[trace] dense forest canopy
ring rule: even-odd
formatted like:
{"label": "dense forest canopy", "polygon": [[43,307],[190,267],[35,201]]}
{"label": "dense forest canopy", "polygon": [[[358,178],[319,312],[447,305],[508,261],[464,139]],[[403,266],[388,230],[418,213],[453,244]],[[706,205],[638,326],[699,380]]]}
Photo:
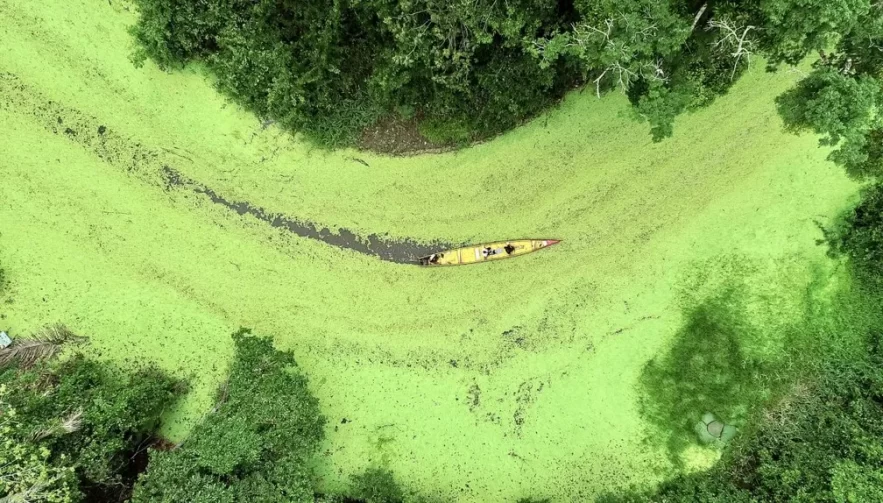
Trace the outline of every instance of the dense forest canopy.
{"label": "dense forest canopy", "polygon": [[[212,71],[221,90],[263,118],[272,119],[325,145],[351,145],[365,128],[383,118],[417,118],[422,134],[438,142],[465,142],[501,132],[538,113],[575,86],[587,85],[597,94],[617,88],[627,93],[638,115],[649,122],[656,140],[672,134],[673,118],[686,110],[704,105],[726,91],[757,55],[765,58],[769,65],[795,64],[814,53],[819,60],[807,82],[781,100],[782,113],[792,130],[810,129],[827,135],[826,143],[843,145],[833,158],[860,175],[879,169],[881,129],[874,111],[880,96],[880,70],[883,56],[883,5],[867,0],[808,1],[778,0],[727,1],[635,0],[563,0],[555,3],[537,0],[300,0],[136,0],[142,16],[132,31],[139,45],[138,60],[150,58],[166,69],[201,61]],[[844,99],[858,102],[841,108]]]}

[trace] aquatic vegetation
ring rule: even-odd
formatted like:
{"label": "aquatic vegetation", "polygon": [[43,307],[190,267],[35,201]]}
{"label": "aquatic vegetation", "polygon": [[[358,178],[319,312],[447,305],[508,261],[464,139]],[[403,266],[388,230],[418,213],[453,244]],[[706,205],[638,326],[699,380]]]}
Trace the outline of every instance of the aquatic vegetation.
{"label": "aquatic vegetation", "polygon": [[727,291],[686,313],[684,325],[675,336],[674,345],[665,355],[649,362],[642,379],[650,401],[657,405],[649,414],[662,431],[669,432],[669,448],[675,455],[695,441],[694,431],[696,423],[708,412],[729,424],[743,424],[748,414],[766,399],[771,383],[764,377],[771,373],[766,362],[749,359],[742,346],[743,333],[753,329],[744,309],[738,305],[737,292]]}
{"label": "aquatic vegetation", "polygon": [[[165,435],[181,441],[211,406],[235,350],[228,334],[244,325],[273,336],[276,347],[293,352],[328,423],[314,463],[321,491],[336,492],[369,467],[387,467],[404,488],[464,500],[513,500],[526,495],[586,498],[610,488],[658,481],[670,466],[668,449],[643,442],[653,425],[640,413],[641,375],[646,363],[676,344],[691,283],[699,264],[741,255],[760,272],[747,276],[739,305],[751,312],[770,307],[737,337],[744,355],[779,355],[787,334],[769,320],[798,318],[801,302],[769,303],[766,298],[786,299],[813,281],[809,264],[827,262],[815,219],[825,224],[845,206],[858,187],[828,161],[814,138],[783,133],[773,98],[795,83],[796,74],[751,72],[711,106],[679,119],[673,138],[654,145],[645,126],[632,121],[623,95],[569,94],[556,110],[487,143],[459,152],[394,159],[353,150],[320,152],[226,101],[206,81],[199,67],[166,74],[150,64],[134,69],[128,28],[136,19],[125,3],[90,0],[32,3],[0,0],[0,69],[0,119],[6,127],[0,142],[0,260],[8,276],[0,301],[1,322],[14,336],[60,321],[90,338],[89,354],[121,364],[150,361],[191,381],[192,392],[166,416]],[[219,197],[330,230],[346,229],[362,240],[373,234],[394,241],[488,242],[508,236],[551,236],[564,240],[549,251],[482,267],[425,269],[392,263],[300,235],[253,215],[217,203],[200,186]]]}

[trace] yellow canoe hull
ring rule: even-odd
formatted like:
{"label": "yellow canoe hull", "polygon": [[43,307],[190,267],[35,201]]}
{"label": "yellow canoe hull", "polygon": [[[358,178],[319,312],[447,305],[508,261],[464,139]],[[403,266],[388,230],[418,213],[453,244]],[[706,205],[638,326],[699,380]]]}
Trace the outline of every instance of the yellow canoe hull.
{"label": "yellow canoe hull", "polygon": [[[525,255],[548,247],[556,244],[560,241],[550,239],[542,240],[533,240],[526,239],[520,240],[502,241],[464,247],[437,253],[437,261],[430,263],[431,256],[421,258],[421,263],[430,267],[440,266],[465,265],[506,259]],[[510,251],[506,249],[507,245],[511,246]]]}

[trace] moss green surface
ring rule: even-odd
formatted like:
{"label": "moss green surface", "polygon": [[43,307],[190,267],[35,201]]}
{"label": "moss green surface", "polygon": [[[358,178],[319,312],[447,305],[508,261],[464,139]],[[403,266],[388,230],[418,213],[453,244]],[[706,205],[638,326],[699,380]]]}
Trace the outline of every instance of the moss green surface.
{"label": "moss green surface", "polygon": [[[811,282],[810,263],[825,261],[814,219],[827,222],[857,190],[811,138],[784,135],[772,99],[799,78],[794,73],[764,74],[760,66],[713,106],[679,120],[674,138],[653,145],[645,125],[632,121],[625,97],[573,93],[553,112],[491,142],[456,153],[391,159],[354,151],[320,152],[225,102],[197,70],[171,74],[130,65],[127,29],[135,14],[120,0],[0,1],[0,125],[0,260],[9,278],[0,322],[13,336],[59,320],[91,339],[91,351],[116,360],[154,360],[193,379],[193,393],[169,418],[167,434],[179,439],[209,406],[232,349],[229,334],[242,325],[273,336],[280,347],[293,349],[328,417],[327,438],[317,465],[323,487],[333,489],[369,465],[387,465],[407,487],[464,501],[497,501],[530,495],[575,500],[625,484],[654,482],[670,464],[664,448],[644,441],[650,426],[639,410],[639,380],[645,363],[661,351],[682,326],[683,293],[695,289],[697,273],[736,267],[749,287],[743,304],[759,309],[757,322],[800,316],[788,293]],[[522,237],[563,238],[555,248],[514,260],[480,266],[431,270],[393,264],[296,237],[220,207],[196,193],[164,186],[160,173],[166,165],[230,198],[329,226],[424,240],[475,241]],[[709,453],[692,448],[686,456],[699,464]]]}

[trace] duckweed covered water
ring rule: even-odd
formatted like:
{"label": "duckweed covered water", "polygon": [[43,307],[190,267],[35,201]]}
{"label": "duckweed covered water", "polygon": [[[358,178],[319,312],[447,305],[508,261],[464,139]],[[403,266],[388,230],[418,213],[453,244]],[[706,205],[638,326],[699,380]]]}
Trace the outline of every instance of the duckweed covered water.
{"label": "duckweed covered water", "polygon": [[[294,349],[328,418],[327,439],[316,465],[322,487],[332,490],[369,465],[388,466],[409,488],[462,501],[496,501],[530,495],[576,501],[616,486],[657,481],[671,464],[667,448],[645,440],[656,427],[641,411],[640,379],[645,363],[665,349],[684,324],[684,296],[734,267],[748,288],[740,303],[754,325],[801,316],[789,292],[813,282],[810,265],[826,261],[814,220],[827,222],[857,189],[816,147],[816,138],[784,135],[771,100],[798,78],[794,73],[764,74],[759,68],[714,105],[680,120],[673,139],[653,145],[645,126],[631,120],[625,97],[573,93],[554,111],[505,136],[457,153],[390,159],[357,151],[319,151],[224,101],[196,68],[172,74],[131,66],[126,28],[135,18],[127,3],[116,0],[46,1],[0,0],[0,122],[0,259],[8,277],[0,321],[14,336],[58,320],[91,339],[90,352],[115,360],[152,360],[193,380],[193,392],[169,417],[166,434],[179,439],[209,406],[232,349],[229,334],[242,325],[273,336],[280,347]],[[520,237],[561,237],[565,242],[546,252],[480,267],[427,270],[388,262],[291,233],[251,214],[215,204],[207,194],[170,183],[164,166],[220,197],[324,227],[392,240],[474,242]],[[777,340],[759,336],[744,343],[757,352]],[[692,446],[688,457],[709,460]]]}

